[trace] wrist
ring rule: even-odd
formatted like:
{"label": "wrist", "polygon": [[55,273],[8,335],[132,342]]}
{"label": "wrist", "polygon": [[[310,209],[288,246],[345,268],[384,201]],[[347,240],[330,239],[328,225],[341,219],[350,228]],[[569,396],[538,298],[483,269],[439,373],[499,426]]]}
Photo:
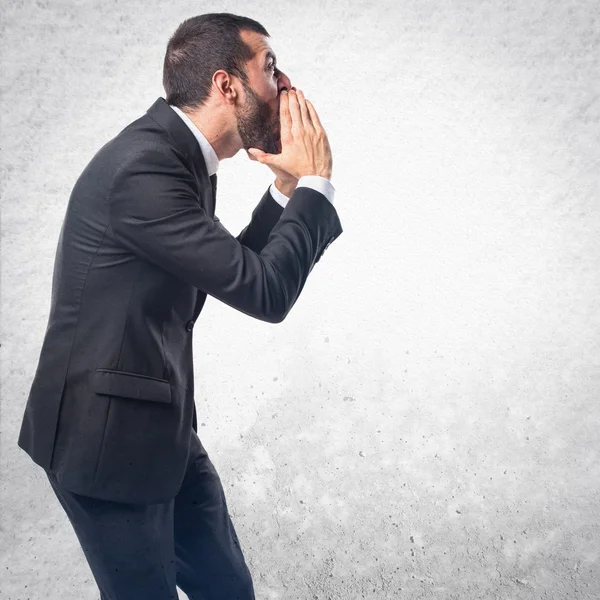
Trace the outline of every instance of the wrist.
{"label": "wrist", "polygon": [[290,197],[295,189],[297,185],[298,180],[295,178],[285,178],[277,177],[275,180],[275,187],[283,194],[288,197]]}

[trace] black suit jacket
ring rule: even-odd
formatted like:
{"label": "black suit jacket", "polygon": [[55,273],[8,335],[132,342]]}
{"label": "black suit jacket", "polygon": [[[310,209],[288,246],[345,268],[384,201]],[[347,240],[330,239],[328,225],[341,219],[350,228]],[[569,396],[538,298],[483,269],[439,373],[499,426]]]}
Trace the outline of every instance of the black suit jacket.
{"label": "black suit jacket", "polygon": [[224,228],[214,214],[215,200],[199,144],[187,126],[161,97],[151,108],[98,151],[76,182],[69,201],[56,253],[49,322],[27,404],[18,442],[37,464],[55,473],[60,484],[76,493],[114,501],[151,503],[167,501],[176,495],[183,478],[195,416],[192,352],[192,330],[208,294],[253,317],[272,323],[281,323],[299,297],[309,273],[325,249],[343,230],[333,205],[318,191],[297,187],[284,210],[267,191],[252,214],[251,223],[235,238]]}

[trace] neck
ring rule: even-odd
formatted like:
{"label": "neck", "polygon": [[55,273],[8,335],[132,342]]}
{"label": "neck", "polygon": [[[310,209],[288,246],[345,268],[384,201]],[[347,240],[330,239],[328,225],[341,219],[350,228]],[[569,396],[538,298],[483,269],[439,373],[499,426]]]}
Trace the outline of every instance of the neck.
{"label": "neck", "polygon": [[206,105],[194,110],[185,109],[184,112],[203,134],[211,145],[220,160],[233,157],[242,147],[236,123],[231,123],[231,117],[222,110],[209,105]]}

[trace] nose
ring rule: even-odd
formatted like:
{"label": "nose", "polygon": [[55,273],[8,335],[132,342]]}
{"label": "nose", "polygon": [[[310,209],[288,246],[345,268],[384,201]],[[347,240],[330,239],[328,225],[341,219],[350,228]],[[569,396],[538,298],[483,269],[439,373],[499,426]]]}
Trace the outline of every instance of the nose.
{"label": "nose", "polygon": [[292,88],[291,80],[289,78],[285,73],[281,72],[280,72],[278,80],[278,92],[280,93],[283,89],[287,89],[288,90]]}

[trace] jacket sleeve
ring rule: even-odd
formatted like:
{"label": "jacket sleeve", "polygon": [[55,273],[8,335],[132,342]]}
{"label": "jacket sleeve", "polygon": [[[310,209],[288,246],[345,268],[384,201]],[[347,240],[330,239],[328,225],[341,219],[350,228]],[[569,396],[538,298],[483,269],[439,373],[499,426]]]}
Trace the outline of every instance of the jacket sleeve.
{"label": "jacket sleeve", "polygon": [[236,238],[242,244],[258,253],[260,253],[268,241],[269,236],[273,228],[280,218],[284,208],[276,202],[272,197],[268,189],[267,190],[253,211],[250,223],[244,228]]}
{"label": "jacket sleeve", "polygon": [[[134,253],[236,309],[260,320],[275,323],[282,322],[300,294],[310,272],[326,246],[343,232],[336,211],[322,194],[307,188],[297,188],[268,235],[259,220],[264,212],[256,208],[251,222],[237,239],[204,211],[199,202],[192,175],[175,156],[158,149],[152,149],[129,158],[116,175],[108,197],[111,230],[116,239]],[[244,239],[259,252],[243,244]]]}
{"label": "jacket sleeve", "polygon": [[[279,219],[283,211],[283,207],[276,202],[267,188],[267,190],[253,211],[250,223],[235,237],[240,243],[258,253],[263,249],[273,228]],[[224,227],[219,218],[215,215],[212,220],[219,223]]]}

